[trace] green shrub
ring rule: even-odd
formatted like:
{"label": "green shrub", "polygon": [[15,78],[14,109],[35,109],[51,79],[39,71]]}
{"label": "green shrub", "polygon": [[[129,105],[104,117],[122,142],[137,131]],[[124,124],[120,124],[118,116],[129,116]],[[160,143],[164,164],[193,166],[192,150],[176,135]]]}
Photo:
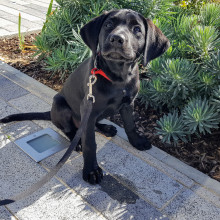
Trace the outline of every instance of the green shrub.
{"label": "green shrub", "polygon": [[178,115],[177,111],[174,111],[174,113],[170,113],[167,115],[165,115],[157,121],[159,127],[155,129],[157,129],[157,133],[158,135],[162,135],[162,142],[171,143],[171,141],[175,144],[177,144],[179,140],[179,139],[185,142],[187,142],[187,141],[186,137],[188,133],[185,125],[181,117],[178,117]]}
{"label": "green shrub", "polygon": [[192,35],[190,39],[191,44],[192,46],[191,48],[193,53],[197,54],[197,57],[204,59],[208,59],[210,55],[210,53],[220,47],[220,43],[219,32],[212,26],[196,26],[192,31]]}
{"label": "green shrub", "polygon": [[211,98],[211,102],[216,108],[219,113],[220,113],[220,86],[217,86],[219,87],[214,90],[213,91]]}
{"label": "green shrub", "polygon": [[211,3],[204,5],[201,9],[201,10],[200,14],[199,19],[202,25],[209,26],[213,26],[220,27],[220,4],[216,4]]}
{"label": "green shrub", "polygon": [[201,133],[205,134],[206,132],[211,133],[211,129],[214,128],[218,128],[218,125],[220,121],[219,115],[216,110],[216,108],[213,104],[212,106],[207,99],[203,99],[200,97],[198,97],[191,100],[190,101],[185,107],[183,111],[183,116],[184,122],[188,129],[191,134],[196,133]]}

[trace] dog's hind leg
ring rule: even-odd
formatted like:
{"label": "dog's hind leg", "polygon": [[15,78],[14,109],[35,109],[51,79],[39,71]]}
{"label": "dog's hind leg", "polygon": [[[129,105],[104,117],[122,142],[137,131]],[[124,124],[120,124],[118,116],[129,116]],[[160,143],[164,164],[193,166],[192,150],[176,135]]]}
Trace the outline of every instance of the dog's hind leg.
{"label": "dog's hind leg", "polygon": [[[75,126],[73,118],[71,109],[63,96],[62,96],[58,94],[54,97],[51,113],[51,119],[54,125],[60,129],[61,129],[63,133],[67,136],[70,141],[72,141],[76,133],[78,128]],[[80,145],[78,145],[76,149],[76,151],[80,151],[82,150]]]}
{"label": "dog's hind leg", "polygon": [[96,127],[98,132],[102,133],[103,134],[108,137],[112,137],[116,135],[117,134],[117,130],[115,126],[112,125],[102,124],[98,122],[97,121],[95,125]]}

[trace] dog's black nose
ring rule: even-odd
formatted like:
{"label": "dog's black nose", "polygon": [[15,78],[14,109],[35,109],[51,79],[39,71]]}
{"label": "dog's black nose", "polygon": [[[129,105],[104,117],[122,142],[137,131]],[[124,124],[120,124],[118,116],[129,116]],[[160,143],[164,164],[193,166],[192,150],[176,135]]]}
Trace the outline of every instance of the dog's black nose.
{"label": "dog's black nose", "polygon": [[124,42],[124,36],[122,35],[111,35],[110,39],[110,43],[115,46],[122,46]]}

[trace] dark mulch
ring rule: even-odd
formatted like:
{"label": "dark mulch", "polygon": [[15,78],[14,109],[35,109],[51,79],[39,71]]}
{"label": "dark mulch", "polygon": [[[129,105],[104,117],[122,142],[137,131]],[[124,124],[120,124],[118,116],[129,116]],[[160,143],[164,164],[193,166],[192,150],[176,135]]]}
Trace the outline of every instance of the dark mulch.
{"label": "dark mulch", "polygon": [[[160,139],[156,134],[156,122],[163,114],[151,108],[145,109],[143,105],[142,106],[137,99],[135,102],[135,118],[138,131],[141,135],[146,135],[150,139],[153,144],[166,152],[183,161],[187,164],[199,170],[213,178],[220,181],[220,129],[214,130],[211,135],[205,135],[199,138],[195,136],[192,137],[192,141],[189,143],[180,143],[177,148],[167,144],[163,144]],[[34,52],[30,51],[23,53],[19,50],[19,42],[17,38],[13,38],[11,39],[0,39],[0,59],[8,64],[30,76],[57,91],[58,91],[62,88],[63,82],[60,81],[59,75],[55,75],[51,78],[51,73],[45,70],[44,71],[45,64],[42,60],[37,62],[37,58],[33,56]],[[113,117],[110,119],[117,124],[123,126],[120,116],[118,115]],[[32,34],[26,37],[26,42],[31,44],[36,34]]]}

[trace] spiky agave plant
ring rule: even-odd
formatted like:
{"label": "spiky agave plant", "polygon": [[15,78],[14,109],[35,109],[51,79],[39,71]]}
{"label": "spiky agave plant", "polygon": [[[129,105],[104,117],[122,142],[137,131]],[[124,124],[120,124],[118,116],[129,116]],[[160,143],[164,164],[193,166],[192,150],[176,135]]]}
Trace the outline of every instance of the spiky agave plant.
{"label": "spiky agave plant", "polygon": [[165,81],[168,86],[168,90],[167,91],[172,94],[171,101],[185,100],[191,92],[195,89],[196,81],[196,65],[189,61],[185,59],[168,59],[165,64],[163,68],[163,73],[160,77]]}
{"label": "spiky agave plant", "polygon": [[214,89],[213,92],[211,99],[211,103],[215,105],[217,109],[217,110],[219,113],[220,115],[220,84],[217,89],[216,87],[215,91]]}
{"label": "spiky agave plant", "polygon": [[219,27],[220,25],[220,5],[216,3],[210,3],[206,4],[202,7],[200,12],[199,19],[202,24],[206,26],[214,26]]}
{"label": "spiky agave plant", "polygon": [[211,129],[214,128],[218,128],[218,125],[220,121],[220,118],[216,108],[216,106],[210,104],[210,103],[206,98],[202,99],[201,97],[197,97],[190,100],[188,104],[185,107],[183,111],[183,118],[184,122],[188,129],[191,134],[195,133],[197,134],[201,133],[203,134],[208,133],[206,132],[211,133]]}
{"label": "spiky agave plant", "polygon": [[220,51],[219,48],[216,52],[211,55],[211,57],[206,64],[207,65],[204,65],[205,68],[215,76],[216,80],[218,80],[220,85]]}
{"label": "spiky agave plant", "polygon": [[197,58],[205,60],[210,58],[210,54],[217,48],[220,46],[220,42],[219,33],[214,26],[197,26],[193,29],[192,34],[190,39],[191,45],[191,49],[197,56]]}
{"label": "spiky agave plant", "polygon": [[165,104],[169,103],[170,98],[168,92],[167,94],[167,90],[166,86],[162,80],[158,77],[154,77],[150,80],[147,81],[142,79],[140,87],[139,96],[141,103],[145,104],[146,108],[149,105],[155,108],[159,108],[161,109]]}
{"label": "spiky agave plant", "polygon": [[157,123],[159,127],[155,128],[157,129],[157,133],[158,135],[162,135],[162,142],[169,143],[173,142],[175,145],[181,140],[185,142],[187,142],[186,135],[187,137],[187,133],[185,124],[183,122],[182,117],[180,117],[179,118],[178,113],[176,110],[172,113],[167,114],[169,115],[165,115],[157,121]]}
{"label": "spiky agave plant", "polygon": [[198,75],[198,90],[201,95],[206,95],[204,96],[208,97],[212,94],[213,90],[217,85],[217,83],[215,75],[211,73],[206,70],[202,71],[200,71]]}

